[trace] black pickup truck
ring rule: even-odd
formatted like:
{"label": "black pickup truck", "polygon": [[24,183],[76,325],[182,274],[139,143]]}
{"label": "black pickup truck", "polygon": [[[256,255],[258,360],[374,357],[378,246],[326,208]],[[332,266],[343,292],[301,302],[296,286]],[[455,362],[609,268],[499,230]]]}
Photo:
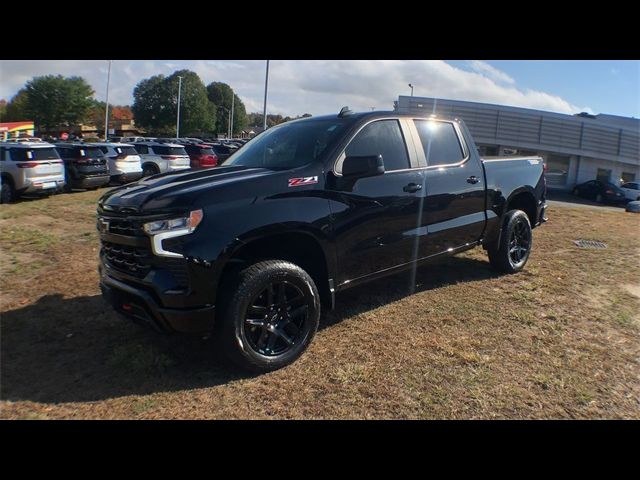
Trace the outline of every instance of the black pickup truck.
{"label": "black pickup truck", "polygon": [[463,121],[383,112],[352,113],[344,109],[338,114],[288,122],[263,132],[217,168],[160,174],[111,190],[99,199],[97,221],[101,239],[100,278],[102,293],[118,312],[165,332],[213,333],[220,349],[241,366],[258,371],[274,370],[294,361],[308,346],[318,328],[321,306],[333,308],[336,293],[353,286],[481,245],[487,250],[492,267],[511,274],[523,269],[532,248],[532,229],[545,221],[545,181],[541,157],[481,159]]}

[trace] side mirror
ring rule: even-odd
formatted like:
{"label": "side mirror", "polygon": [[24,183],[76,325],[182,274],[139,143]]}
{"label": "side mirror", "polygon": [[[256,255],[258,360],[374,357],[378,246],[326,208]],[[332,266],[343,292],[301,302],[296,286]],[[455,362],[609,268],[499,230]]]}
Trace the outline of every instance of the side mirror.
{"label": "side mirror", "polygon": [[376,176],[384,174],[385,170],[382,155],[372,155],[370,156],[349,156],[344,159],[342,167],[342,175],[346,178],[362,178]]}

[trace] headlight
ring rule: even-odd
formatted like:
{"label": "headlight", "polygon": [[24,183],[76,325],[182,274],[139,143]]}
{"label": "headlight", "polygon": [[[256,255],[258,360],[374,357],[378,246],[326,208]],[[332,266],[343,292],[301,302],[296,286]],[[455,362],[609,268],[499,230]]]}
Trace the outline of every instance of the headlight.
{"label": "headlight", "polygon": [[203,219],[203,212],[200,208],[200,210],[191,211],[188,217],[182,217],[171,219],[161,220],[145,223],[143,227],[145,232],[150,235],[154,235],[166,232],[172,232],[180,230],[186,230],[184,234],[192,233]]}

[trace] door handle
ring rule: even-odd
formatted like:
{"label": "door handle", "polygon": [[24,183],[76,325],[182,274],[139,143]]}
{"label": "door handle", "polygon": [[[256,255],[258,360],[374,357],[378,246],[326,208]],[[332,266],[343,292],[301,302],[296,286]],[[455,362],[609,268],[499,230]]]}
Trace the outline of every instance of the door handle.
{"label": "door handle", "polygon": [[404,192],[413,193],[422,189],[422,184],[410,183],[402,188]]}
{"label": "door handle", "polygon": [[467,182],[471,184],[475,184],[479,182],[481,180],[478,177],[474,176],[469,176],[471,177],[467,178]]}

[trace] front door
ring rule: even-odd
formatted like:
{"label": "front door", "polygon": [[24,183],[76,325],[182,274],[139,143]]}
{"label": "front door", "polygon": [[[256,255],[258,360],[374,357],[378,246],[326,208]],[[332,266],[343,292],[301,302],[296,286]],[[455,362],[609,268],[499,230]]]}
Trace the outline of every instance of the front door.
{"label": "front door", "polygon": [[[333,227],[340,274],[337,280],[338,286],[411,261],[414,256],[415,239],[423,178],[422,170],[411,167],[417,165],[413,146],[410,141],[411,150],[407,150],[406,133],[398,119],[384,119],[371,122],[361,129],[347,146],[342,156],[359,156],[382,155],[386,173],[379,176],[359,179],[346,182],[338,177],[334,194],[330,203],[333,216]],[[340,173],[340,160],[336,169]]]}

